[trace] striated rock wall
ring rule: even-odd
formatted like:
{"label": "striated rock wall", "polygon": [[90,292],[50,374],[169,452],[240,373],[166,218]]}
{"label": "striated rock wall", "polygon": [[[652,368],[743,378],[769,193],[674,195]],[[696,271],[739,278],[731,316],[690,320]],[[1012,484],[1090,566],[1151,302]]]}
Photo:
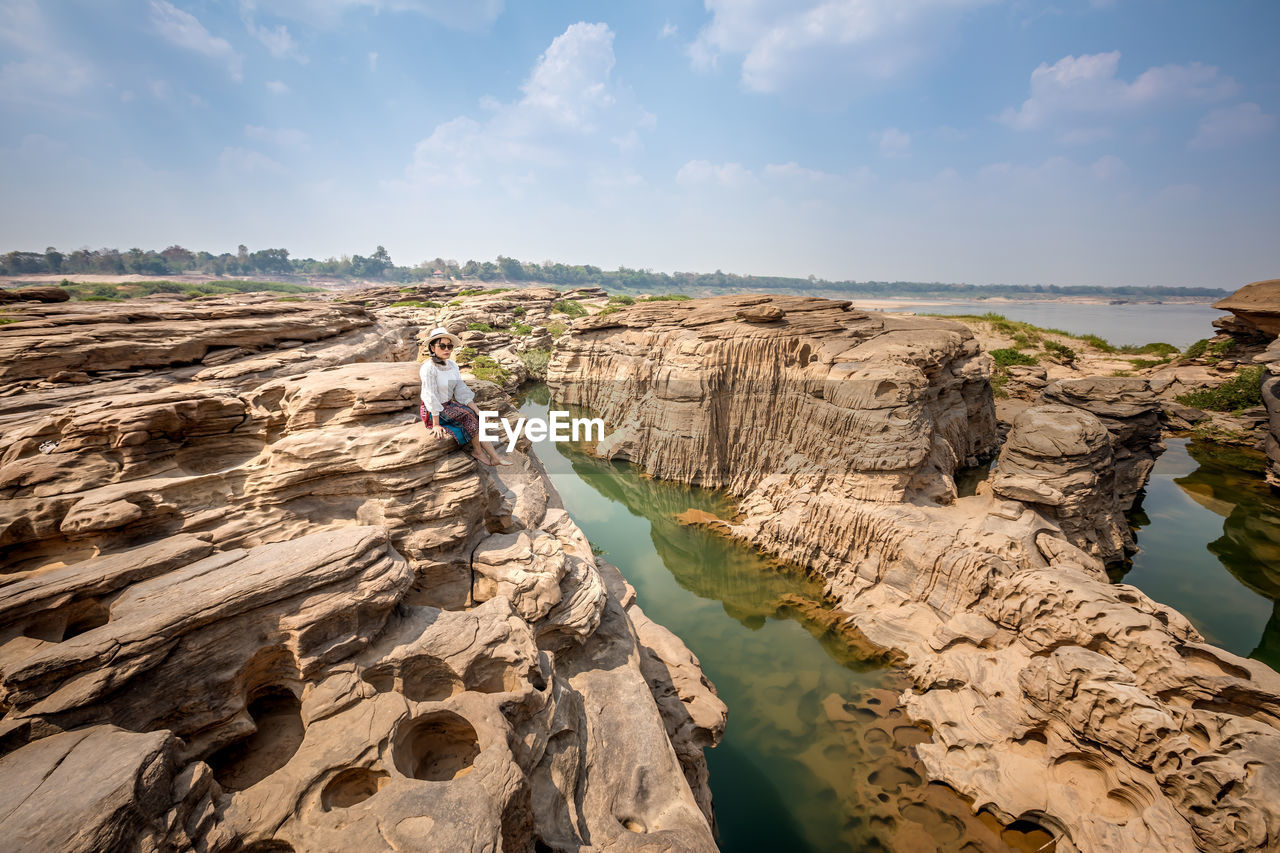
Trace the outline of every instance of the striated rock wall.
{"label": "striated rock wall", "polygon": [[1146,475],[1154,448],[1141,446],[1148,402],[1142,388],[1120,389],[1122,407],[1095,412],[1099,395],[1075,386],[1049,392],[1070,403],[1031,408],[1015,425],[991,481],[972,497],[958,498],[951,477],[957,465],[995,450],[988,361],[965,328],[952,321],[864,314],[843,303],[792,297],[725,297],[640,306],[578,323],[550,364],[549,379],[558,401],[584,405],[601,414],[614,431],[598,448],[599,454],[633,459],[658,476],[727,487],[742,498],[730,531],[824,578],[830,594],[872,641],[904,651],[915,688],[901,697],[911,716],[932,726],[932,740],[916,748],[928,772],[1009,821],[1027,819],[1058,834],[1057,850],[1272,850],[1280,840],[1280,676],[1263,665],[1206,645],[1184,617],[1128,586],[1109,582],[1100,559],[1123,551],[1126,530],[1121,513]]}
{"label": "striated rock wall", "polygon": [[[726,711],[680,642],[644,617],[568,516],[536,457],[518,449],[512,469],[482,469],[449,440],[431,439],[417,417],[418,378],[414,321],[351,305],[244,298],[145,306],[53,305],[0,331],[8,384],[0,394],[0,800],[0,835],[12,849],[178,851],[714,849],[702,748],[718,741]],[[482,404],[510,411],[496,387],[479,384]]]}

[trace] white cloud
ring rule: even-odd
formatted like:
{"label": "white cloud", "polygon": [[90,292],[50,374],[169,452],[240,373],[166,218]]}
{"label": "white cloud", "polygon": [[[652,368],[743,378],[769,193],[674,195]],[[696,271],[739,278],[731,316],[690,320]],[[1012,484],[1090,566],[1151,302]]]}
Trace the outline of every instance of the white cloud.
{"label": "white cloud", "polygon": [[373,51],[368,54],[368,64],[370,72],[376,71],[379,58],[379,52]]}
{"label": "white cloud", "polygon": [[678,26],[667,20],[664,25],[658,37],[665,39],[675,36],[678,32]]}
{"label": "white cloud", "polygon": [[1197,63],[1153,67],[1143,72],[1131,83],[1117,77],[1121,55],[1119,51],[1075,57],[1068,55],[1052,65],[1043,63],[1031,73],[1030,96],[1019,108],[1010,107],[1001,114],[1000,121],[1018,130],[1038,129],[1060,119],[1093,114],[1117,114],[1136,108],[1218,100],[1231,96],[1239,87],[1233,79],[1220,73],[1218,68]]}
{"label": "white cloud", "polygon": [[232,78],[239,83],[243,78],[243,60],[226,39],[214,36],[191,14],[174,6],[165,0],[150,0],[151,23],[160,35],[177,46],[200,54],[210,58],[225,61]]}
{"label": "white cloud", "polygon": [[1230,107],[1213,110],[1199,122],[1196,134],[1189,143],[1189,147],[1200,150],[1220,148],[1247,143],[1268,135],[1276,126],[1276,116],[1265,113],[1257,103],[1246,102]]}
{"label": "white cloud", "polygon": [[614,64],[613,33],[605,24],[577,23],[568,27],[539,58],[521,88],[524,95],[517,101],[505,104],[488,97],[481,103],[489,114],[483,123],[464,115],[438,125],[430,136],[418,143],[408,173],[409,182],[469,186],[492,181],[509,190],[522,193],[542,169],[570,169],[580,175],[589,163],[614,159],[640,148],[638,131],[653,125],[655,118],[633,103],[630,93],[617,87],[610,78]]}
{"label": "white cloud", "polygon": [[911,141],[910,135],[895,127],[891,127],[877,135],[873,133],[873,138],[878,138],[878,143],[881,155],[887,157],[902,157],[908,154]]}
{"label": "white cloud", "polygon": [[[687,49],[693,65],[700,70],[714,69],[722,56],[741,56],[741,81],[749,91],[774,92],[827,82],[829,97],[849,98],[849,85],[893,77],[935,55],[937,45],[952,35],[952,24],[962,12],[996,0],[704,0],[712,18]],[[843,84],[841,89],[829,89],[832,83]]]}
{"label": "white cloud", "polygon": [[283,95],[291,93],[290,87],[282,81],[278,80],[267,81],[265,86],[270,93],[277,95]]}
{"label": "white cloud", "polygon": [[766,179],[777,181],[818,184],[840,180],[840,176],[825,172],[804,167],[794,161],[790,161],[783,164],[767,164],[761,172]]}
{"label": "white cloud", "polygon": [[280,173],[284,171],[283,167],[280,163],[261,153],[253,150],[237,147],[225,147],[221,153],[219,159],[219,167],[225,171],[246,174]]}
{"label": "white cloud", "polygon": [[308,59],[302,52],[284,24],[277,25],[274,29],[256,24],[252,18],[245,18],[245,25],[248,32],[256,39],[265,46],[270,54],[277,59],[292,59],[303,64],[307,63]]}
{"label": "white cloud", "polygon": [[480,30],[492,25],[504,8],[504,0],[256,0],[257,7],[269,10],[272,14],[305,23],[311,26],[335,27],[340,25],[343,15],[355,9],[375,13],[386,12],[418,14],[455,29]]}
{"label": "white cloud", "polygon": [[71,98],[88,90],[95,83],[95,73],[91,66],[73,54],[62,49],[38,5],[32,0],[15,0],[0,4],[0,40],[11,48],[14,58],[0,67],[0,100],[27,103],[44,104],[49,101]]}
{"label": "white cloud", "polygon": [[286,128],[269,128],[260,126],[248,125],[245,129],[246,136],[251,139],[270,143],[279,147],[300,149],[308,147],[308,135],[301,130]]}
{"label": "white cloud", "polygon": [[1127,175],[1130,170],[1123,160],[1113,155],[1105,155],[1092,163],[1085,165],[1065,157],[1053,156],[1038,165],[1017,164],[1006,162],[993,163],[982,167],[976,172],[975,180],[979,185],[996,186],[1008,191],[1071,193],[1083,191],[1090,178],[1096,183],[1108,183]]}
{"label": "white cloud", "polygon": [[686,187],[695,187],[709,185],[717,185],[730,188],[740,188],[756,184],[758,179],[752,172],[741,164],[735,162],[716,164],[703,160],[688,161],[678,172],[675,179],[677,184]]}
{"label": "white cloud", "polygon": [[757,172],[737,162],[715,163],[705,160],[690,160],[679,169],[675,178],[676,184],[687,189],[719,187],[738,190],[760,188],[768,191],[770,197],[791,199],[799,201],[822,196],[836,194],[845,199],[851,190],[868,185],[874,181],[874,175],[864,166],[851,175],[837,174],[803,166],[794,161],[778,164],[767,164]]}
{"label": "white cloud", "polygon": [[525,94],[521,106],[528,111],[570,128],[590,130],[597,116],[615,104],[615,98],[607,82],[614,64],[613,34],[607,25],[579,23],[568,28],[565,33],[557,37],[539,60],[529,78],[522,87]]}

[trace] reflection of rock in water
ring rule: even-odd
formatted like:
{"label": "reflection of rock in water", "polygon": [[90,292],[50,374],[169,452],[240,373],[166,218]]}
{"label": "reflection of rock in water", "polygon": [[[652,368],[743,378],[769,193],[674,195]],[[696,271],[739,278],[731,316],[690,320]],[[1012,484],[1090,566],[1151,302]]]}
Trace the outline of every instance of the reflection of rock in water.
{"label": "reflection of rock in water", "polygon": [[[1200,465],[1193,473],[1173,480],[1198,504],[1224,517],[1223,535],[1207,546],[1227,570],[1245,586],[1273,602],[1280,602],[1280,500],[1269,489],[1260,475],[1265,468],[1265,456],[1242,449],[1192,441],[1187,446],[1188,454]],[[1272,615],[1252,656],[1280,670],[1280,604],[1276,604]]]}
{"label": "reflection of rock in water", "polygon": [[680,523],[676,518],[691,508],[715,515],[725,514],[731,504],[721,494],[708,490],[644,478],[614,463],[562,445],[577,474],[601,494],[628,507],[633,513],[642,514],[650,523],[653,546],[680,585],[696,595],[721,602],[727,613],[747,627],[757,628],[769,617],[778,615],[787,595],[815,601],[822,600],[822,585],[735,542],[713,536]]}
{"label": "reflection of rock in water", "polygon": [[[1003,825],[987,812],[974,813],[972,803],[942,783],[930,782],[912,747],[929,739],[927,731],[911,723],[897,699],[911,682],[891,665],[896,656],[869,641],[823,594],[821,584],[800,571],[706,527],[732,510],[732,503],[719,492],[653,479],[632,466],[602,460],[566,443],[558,449],[569,458],[576,474],[601,494],[649,520],[653,546],[676,581],[695,595],[721,602],[727,614],[748,628],[759,629],[769,617],[793,619],[817,639],[828,656],[850,672],[868,674],[859,679],[832,677],[829,671],[762,669],[744,674],[751,688],[746,701],[733,706],[731,723],[738,736],[757,745],[770,761],[769,777],[746,781],[758,773],[748,757],[734,755],[731,741],[723,744],[712,758],[712,780],[748,786],[752,808],[776,815],[768,823],[769,838],[750,838],[752,849],[821,850],[821,846],[802,847],[803,827],[830,823],[834,814],[842,828],[840,849],[977,851],[1036,850],[1052,839],[1044,830]],[[816,788],[816,795],[788,808],[783,792],[798,788]]]}

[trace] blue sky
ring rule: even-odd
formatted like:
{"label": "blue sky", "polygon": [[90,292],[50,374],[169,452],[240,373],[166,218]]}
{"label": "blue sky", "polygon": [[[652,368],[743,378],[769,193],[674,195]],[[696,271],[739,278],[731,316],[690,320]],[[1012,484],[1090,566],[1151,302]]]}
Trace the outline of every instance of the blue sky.
{"label": "blue sky", "polygon": [[366,253],[383,243],[398,263],[497,256],[678,270],[987,283],[1238,285],[1280,275],[1280,64],[1274,48],[1280,5],[1272,0],[1047,0],[668,0],[517,3],[498,0],[98,0],[0,0],[1,250],[181,245],[218,251],[285,246],[295,257]]}

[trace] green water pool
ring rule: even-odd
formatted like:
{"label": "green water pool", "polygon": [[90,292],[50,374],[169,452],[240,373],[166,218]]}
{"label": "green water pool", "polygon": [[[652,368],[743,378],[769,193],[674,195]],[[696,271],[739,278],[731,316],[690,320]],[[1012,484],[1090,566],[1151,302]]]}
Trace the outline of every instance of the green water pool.
{"label": "green water pool", "polygon": [[[534,446],[571,515],[593,543],[636,589],[639,602],[651,618],[678,634],[695,654],[730,710],[724,742],[707,752],[721,846],[726,853],[767,850],[806,853],[864,850],[984,850],[1035,849],[1050,837],[1029,827],[1001,827],[989,815],[973,815],[970,804],[946,786],[928,782],[909,748],[929,736],[907,720],[895,700],[908,683],[879,650],[829,629],[820,616],[827,611],[819,584],[736,541],[675,521],[675,516],[691,508],[726,516],[733,504],[724,493],[655,480],[631,465],[600,460],[569,445],[541,442]],[[546,388],[535,387],[520,402],[523,414],[544,417],[549,406]]]}
{"label": "green water pool", "polygon": [[[926,781],[910,747],[929,736],[906,719],[896,701],[907,682],[881,650],[830,629],[820,585],[743,544],[675,520],[689,508],[730,515],[734,502],[724,493],[655,480],[632,465],[601,460],[568,444],[537,443],[536,450],[577,524],[637,590],[639,603],[652,618],[678,634],[696,655],[730,711],[722,745],[707,752],[721,845],[725,852],[768,850],[814,853],[873,850],[1036,850],[1050,838],[1032,825],[1002,826],[943,785]],[[1212,643],[1280,665],[1280,502],[1262,481],[1259,455],[1171,438],[1132,517],[1141,549],[1128,569],[1114,574],[1186,614]],[[546,387],[534,385],[519,402],[522,413],[544,418],[551,402]]]}
{"label": "green water pool", "polygon": [[1280,670],[1280,527],[1280,498],[1266,485],[1263,474],[1266,459],[1259,453],[1180,438],[1166,440],[1167,450],[1158,459],[1137,510],[1130,515],[1139,548],[1131,567],[1112,576],[1138,587],[1155,600],[1174,607],[1190,619],[1209,642],[1243,656],[1252,656]]}

